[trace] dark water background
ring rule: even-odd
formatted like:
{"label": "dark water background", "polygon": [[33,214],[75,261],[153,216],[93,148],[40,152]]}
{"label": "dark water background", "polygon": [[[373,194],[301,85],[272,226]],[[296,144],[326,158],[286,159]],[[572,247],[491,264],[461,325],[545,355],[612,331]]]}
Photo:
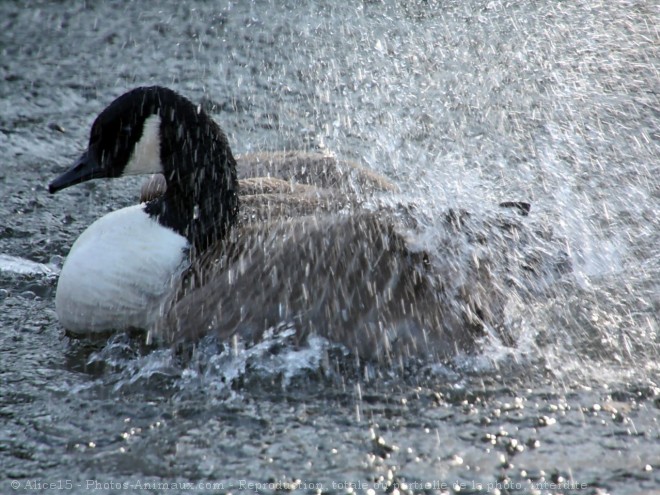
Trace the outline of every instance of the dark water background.
{"label": "dark water background", "polygon": [[[659,7],[654,1],[505,2],[472,0],[408,2],[0,2],[0,492],[65,491],[80,493],[248,493],[257,487],[262,494],[293,489],[307,493],[383,493],[657,493],[660,486],[660,388],[658,318],[660,311],[660,148]],[[566,239],[576,272],[553,296],[510,308],[522,335],[514,352],[494,347],[481,356],[399,370],[375,369],[342,372],[324,362],[327,344],[315,340],[310,348],[276,354],[257,348],[232,357],[213,353],[213,344],[190,367],[179,367],[167,350],[146,352],[123,335],[99,344],[65,339],[53,313],[56,273],[71,244],[84,228],[101,215],[136,201],[139,181],[92,182],[49,197],[45,185],[83,150],[91,121],[104,106],[127,89],[144,84],[164,84],[205,105],[228,134],[235,152],[285,149],[321,149],[359,161],[395,180],[405,192],[433,204],[479,209],[513,197],[533,202],[533,219],[547,223]]]}

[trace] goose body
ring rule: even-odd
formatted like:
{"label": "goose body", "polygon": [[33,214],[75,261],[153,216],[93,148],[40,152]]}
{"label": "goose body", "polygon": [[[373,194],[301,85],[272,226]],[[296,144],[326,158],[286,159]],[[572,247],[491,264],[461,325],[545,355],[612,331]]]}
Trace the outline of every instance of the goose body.
{"label": "goose body", "polygon": [[139,329],[150,328],[158,319],[163,299],[171,289],[173,280],[187,266],[189,243],[184,237],[170,229],[164,228],[144,211],[145,205],[140,204],[115,211],[103,216],[88,227],[74,243],[64,263],[58,283],[55,302],[59,321],[68,331],[79,334],[90,333],[102,333],[112,330]]}
{"label": "goose body", "polygon": [[[505,259],[506,252],[495,261],[477,231],[483,225],[466,215],[449,213],[436,221],[444,226],[434,254],[411,246],[406,234],[416,223],[407,211],[361,208],[361,196],[370,192],[395,189],[386,179],[354,165],[342,167],[320,155],[281,153],[234,158],[223,132],[204,111],[173,91],[160,87],[138,88],[119,97],[102,112],[91,127],[89,148],[72,168],[50,184],[51,193],[89,179],[135,174],[160,174],[143,189],[143,203],[108,214],[91,225],[75,242],[61,272],[55,307],[61,324],[71,332],[82,334],[138,327],[169,343],[196,340],[210,331],[225,339],[236,335],[254,341],[282,322],[294,325],[301,343],[310,334],[319,334],[343,345],[365,359],[382,360],[398,356],[449,356],[459,351],[472,349],[489,328],[501,331],[506,297],[505,283],[497,279],[492,265]],[[487,227],[493,235],[498,225]],[[504,230],[511,232],[512,220]]]}

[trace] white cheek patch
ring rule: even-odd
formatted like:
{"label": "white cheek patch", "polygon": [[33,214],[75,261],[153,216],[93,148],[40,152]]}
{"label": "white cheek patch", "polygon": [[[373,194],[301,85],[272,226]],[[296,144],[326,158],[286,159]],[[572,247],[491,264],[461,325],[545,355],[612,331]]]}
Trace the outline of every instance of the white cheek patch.
{"label": "white cheek patch", "polygon": [[124,170],[123,175],[136,175],[156,173],[163,173],[163,168],[161,163],[160,150],[160,129],[161,119],[159,115],[153,115],[144,120],[142,135],[140,139],[135,145],[134,150]]}

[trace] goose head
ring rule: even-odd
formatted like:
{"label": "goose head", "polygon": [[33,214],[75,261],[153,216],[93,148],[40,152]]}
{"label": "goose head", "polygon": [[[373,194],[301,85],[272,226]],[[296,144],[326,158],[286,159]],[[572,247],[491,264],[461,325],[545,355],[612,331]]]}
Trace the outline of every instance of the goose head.
{"label": "goose head", "polygon": [[236,220],[238,212],[238,185],[235,161],[224,133],[205,111],[174,91],[159,86],[137,88],[120,96],[101,112],[92,125],[87,149],[69,169],[49,184],[49,192],[54,193],[73,185],[99,178],[112,178],[130,175],[159,173],[165,177],[167,193],[148,202],[144,210],[161,223],[187,238],[193,247],[203,251],[210,243],[223,237]]}

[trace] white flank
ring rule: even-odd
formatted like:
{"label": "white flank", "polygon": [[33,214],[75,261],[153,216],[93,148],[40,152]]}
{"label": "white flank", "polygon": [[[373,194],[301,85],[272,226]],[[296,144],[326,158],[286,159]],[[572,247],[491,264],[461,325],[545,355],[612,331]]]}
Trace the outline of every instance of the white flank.
{"label": "white flank", "polygon": [[145,213],[143,204],[117,210],[104,216],[88,227],[73,245],[61,271],[56,294],[56,311],[61,324],[70,331],[76,333],[90,333],[137,328],[147,329],[151,327],[160,313],[163,300],[172,288],[172,280],[180,275],[187,262],[185,251],[188,246],[187,239],[171,230],[162,226]]}
{"label": "white flank", "polygon": [[149,117],[144,121],[142,135],[140,139],[136,144],[132,154],[124,170],[123,175],[136,175],[156,173],[163,173],[160,154],[160,130],[161,120],[160,116],[156,114]]}

